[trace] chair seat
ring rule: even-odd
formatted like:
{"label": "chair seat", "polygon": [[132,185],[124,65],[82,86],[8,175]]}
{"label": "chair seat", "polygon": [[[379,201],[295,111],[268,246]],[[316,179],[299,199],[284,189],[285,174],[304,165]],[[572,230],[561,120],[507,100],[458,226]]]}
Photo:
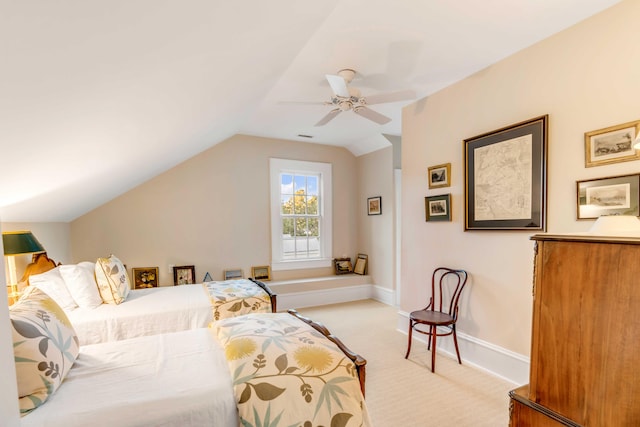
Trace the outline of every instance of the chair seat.
{"label": "chair seat", "polygon": [[410,319],[416,322],[420,323],[424,323],[436,325],[448,325],[452,324],[456,321],[452,316],[442,312],[429,310],[418,310],[410,313]]}

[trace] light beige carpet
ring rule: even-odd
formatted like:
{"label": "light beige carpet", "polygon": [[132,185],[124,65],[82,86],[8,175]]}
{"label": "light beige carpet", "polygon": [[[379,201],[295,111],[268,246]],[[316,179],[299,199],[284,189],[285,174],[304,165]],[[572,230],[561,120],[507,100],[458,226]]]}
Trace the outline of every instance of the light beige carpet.
{"label": "light beige carpet", "polygon": [[471,367],[459,364],[445,355],[438,353],[435,374],[431,373],[431,359],[425,343],[414,341],[409,359],[404,359],[408,336],[396,330],[397,309],[373,300],[363,300],[354,302],[298,309],[300,313],[322,323],[351,349],[366,359],[366,400],[373,423],[376,427],[447,426],[495,427],[508,425],[508,393],[514,385]]}

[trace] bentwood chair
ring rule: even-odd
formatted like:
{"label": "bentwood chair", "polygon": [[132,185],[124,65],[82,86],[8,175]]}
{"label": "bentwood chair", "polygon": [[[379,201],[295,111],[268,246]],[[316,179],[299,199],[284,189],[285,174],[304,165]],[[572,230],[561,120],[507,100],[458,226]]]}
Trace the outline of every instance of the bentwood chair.
{"label": "bentwood chair", "polygon": [[461,364],[456,332],[456,324],[458,317],[458,306],[461,294],[467,282],[468,273],[464,270],[439,267],[432,273],[431,288],[431,293],[428,305],[423,309],[411,312],[408,335],[408,346],[405,359],[409,357],[412,341],[412,332],[415,331],[429,336],[428,347],[431,351],[431,371],[435,371],[436,337],[452,335],[459,364]]}

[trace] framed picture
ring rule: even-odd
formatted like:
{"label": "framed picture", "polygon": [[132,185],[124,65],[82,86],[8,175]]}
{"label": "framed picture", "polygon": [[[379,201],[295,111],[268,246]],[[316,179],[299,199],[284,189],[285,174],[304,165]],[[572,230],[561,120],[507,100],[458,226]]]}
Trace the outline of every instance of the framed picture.
{"label": "framed picture", "polygon": [[593,219],[603,215],[627,215],[640,216],[639,206],[640,192],[640,174],[628,175],[609,177],[592,180],[577,181],[577,219]]}
{"label": "framed picture", "polygon": [[272,280],[271,279],[271,273],[270,266],[266,265],[268,266],[256,266],[252,267],[252,277],[257,280],[266,281]]}
{"label": "framed picture", "polygon": [[353,273],[361,275],[366,275],[367,273],[368,256],[365,254],[357,254]]}
{"label": "framed picture", "polygon": [[378,196],[376,197],[372,197],[367,199],[368,203],[368,215],[381,215],[381,198],[382,197]]}
{"label": "framed picture", "polygon": [[636,160],[640,160],[640,150],[634,149],[633,143],[640,132],[640,120],[584,133],[585,135],[585,167],[591,167],[614,163]]}
{"label": "framed picture", "polygon": [[192,266],[174,266],[173,269],[174,281],[174,285],[191,284],[195,284],[195,266],[191,265]]}
{"label": "framed picture", "polygon": [[132,272],[134,287],[134,289],[142,289],[149,288],[158,287],[158,283],[159,271],[158,267],[146,267],[144,268],[132,268]]}
{"label": "framed picture", "polygon": [[228,270],[224,270],[223,275],[224,273],[224,280],[228,280],[239,279],[244,278],[244,274],[242,269],[232,269]]}
{"label": "framed picture", "polygon": [[341,274],[345,274],[352,273],[353,269],[350,258],[338,258],[334,259],[334,264],[335,274],[339,275]]}
{"label": "framed picture", "polygon": [[425,197],[425,205],[426,221],[451,221],[451,194],[446,194],[444,195]]}
{"label": "framed picture", "polygon": [[428,168],[428,185],[429,189],[445,187],[449,187],[451,185],[450,181],[451,167],[450,163],[434,166]]}
{"label": "framed picture", "polygon": [[548,116],[545,115],[471,138],[464,140],[465,172],[465,230],[546,230],[547,159]]}

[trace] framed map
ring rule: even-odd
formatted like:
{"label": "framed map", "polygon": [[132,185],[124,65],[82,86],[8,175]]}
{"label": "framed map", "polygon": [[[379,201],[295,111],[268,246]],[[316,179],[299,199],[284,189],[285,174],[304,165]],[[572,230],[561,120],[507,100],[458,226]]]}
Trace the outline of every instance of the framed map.
{"label": "framed map", "polygon": [[546,230],[547,143],[548,125],[548,116],[546,115],[464,140],[465,166],[465,230],[494,230],[498,229],[521,230]]}

